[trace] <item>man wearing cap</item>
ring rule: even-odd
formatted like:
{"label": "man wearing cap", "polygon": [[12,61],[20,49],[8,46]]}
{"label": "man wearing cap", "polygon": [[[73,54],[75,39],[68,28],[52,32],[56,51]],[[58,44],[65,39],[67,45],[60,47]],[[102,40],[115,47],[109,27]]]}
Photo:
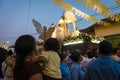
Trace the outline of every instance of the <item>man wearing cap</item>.
{"label": "man wearing cap", "polygon": [[114,61],[111,56],[112,50],[112,46],[108,41],[104,40],[99,43],[99,48],[100,56],[95,60],[90,62],[88,65],[87,71],[85,75],[85,80],[120,80],[120,64]]}

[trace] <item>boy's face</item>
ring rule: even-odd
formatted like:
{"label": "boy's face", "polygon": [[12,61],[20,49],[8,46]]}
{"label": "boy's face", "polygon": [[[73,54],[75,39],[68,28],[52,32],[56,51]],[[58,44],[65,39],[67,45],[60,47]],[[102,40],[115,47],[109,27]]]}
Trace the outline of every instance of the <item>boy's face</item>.
{"label": "boy's face", "polygon": [[66,64],[67,60],[66,58],[67,57],[63,58],[63,62],[65,62]]}
{"label": "boy's face", "polygon": [[83,59],[82,55],[80,55],[80,61],[84,60]]}

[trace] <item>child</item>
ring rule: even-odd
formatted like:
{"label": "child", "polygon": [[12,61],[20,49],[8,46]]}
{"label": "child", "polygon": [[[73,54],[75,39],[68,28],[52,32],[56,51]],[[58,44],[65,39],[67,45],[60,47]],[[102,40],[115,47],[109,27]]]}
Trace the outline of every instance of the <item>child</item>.
{"label": "child", "polygon": [[73,62],[71,69],[71,80],[84,80],[84,73],[81,65],[80,64],[81,60],[82,62],[82,56],[81,52],[75,51],[74,50],[71,54],[70,58],[74,61]]}
{"label": "child", "polygon": [[59,48],[59,43],[57,39],[55,38],[51,38],[45,41],[47,42],[44,43],[44,47],[45,51],[43,51],[41,55],[36,58],[33,58],[33,61],[41,63],[44,63],[43,68],[44,80],[61,80],[62,76],[61,77],[60,64],[60,58],[58,54]]}
{"label": "child", "polygon": [[60,68],[62,76],[62,80],[70,80],[70,72],[69,68],[67,64],[66,57],[67,55],[65,53],[61,53],[60,56],[61,59]]}

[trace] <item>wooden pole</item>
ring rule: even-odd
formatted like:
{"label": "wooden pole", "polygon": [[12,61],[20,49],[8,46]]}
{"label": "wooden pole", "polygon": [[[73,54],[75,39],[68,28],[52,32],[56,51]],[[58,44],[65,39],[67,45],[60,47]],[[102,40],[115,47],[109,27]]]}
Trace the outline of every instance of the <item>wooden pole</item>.
{"label": "wooden pole", "polygon": [[43,27],[44,33],[44,44],[46,40],[46,35],[47,27],[45,26]]}
{"label": "wooden pole", "polygon": [[65,16],[62,16],[62,17],[64,24],[64,39],[66,36],[66,23]]}

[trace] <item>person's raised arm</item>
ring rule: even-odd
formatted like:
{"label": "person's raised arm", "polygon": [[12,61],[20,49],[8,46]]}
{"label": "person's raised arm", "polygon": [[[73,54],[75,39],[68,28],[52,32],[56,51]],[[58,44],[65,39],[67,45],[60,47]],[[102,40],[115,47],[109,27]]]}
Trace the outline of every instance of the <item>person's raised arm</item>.
{"label": "person's raised arm", "polygon": [[5,63],[11,66],[14,66],[16,59],[14,58],[8,57],[5,59]]}
{"label": "person's raised arm", "polygon": [[34,56],[36,57],[32,57],[32,61],[34,62],[43,63],[47,61],[47,59],[43,56]]}

